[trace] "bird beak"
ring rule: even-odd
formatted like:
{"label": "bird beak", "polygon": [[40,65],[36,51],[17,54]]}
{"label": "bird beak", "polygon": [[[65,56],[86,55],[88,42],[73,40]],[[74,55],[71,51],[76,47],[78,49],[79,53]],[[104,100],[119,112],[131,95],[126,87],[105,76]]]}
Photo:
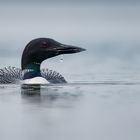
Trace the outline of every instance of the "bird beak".
{"label": "bird beak", "polygon": [[60,46],[56,48],[58,54],[68,54],[81,52],[87,50],[79,47],[68,45],[60,44]]}

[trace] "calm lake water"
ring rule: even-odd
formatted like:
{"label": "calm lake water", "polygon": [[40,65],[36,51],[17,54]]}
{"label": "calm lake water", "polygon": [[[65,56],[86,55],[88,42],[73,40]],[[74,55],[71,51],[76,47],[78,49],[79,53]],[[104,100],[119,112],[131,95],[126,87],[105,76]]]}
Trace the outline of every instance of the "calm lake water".
{"label": "calm lake water", "polygon": [[43,62],[41,68],[49,68],[58,71],[67,79],[68,83],[64,84],[27,87],[20,85],[0,85],[0,140],[59,140],[140,140],[140,60],[140,43],[139,39],[140,35],[140,4],[122,3],[111,4],[107,3],[58,3],[20,3],[0,3],[0,14],[1,18],[0,27],[0,68],[7,66],[11,66],[20,67],[21,55],[26,44],[31,40],[37,37],[48,37],[53,38],[62,43],[79,46],[87,49],[87,51],[78,54],[66,55],[63,56],[63,62],[61,62],[62,56],[56,57]]}
{"label": "calm lake water", "polygon": [[87,139],[92,140],[92,139],[101,140],[116,140],[120,139],[121,140],[125,139],[130,140],[134,139],[136,140],[140,138],[139,129],[140,131],[140,113],[139,109],[140,103],[140,87],[139,89],[140,83],[138,82],[130,82],[132,81],[124,82],[119,81],[117,82],[113,82],[108,82],[84,83],[71,83],[63,85],[49,85],[38,87],[37,86],[28,88],[29,87],[24,88],[19,85],[0,85],[0,109],[1,113],[0,120],[0,133],[1,139],[6,140],[10,139],[15,140],[21,139],[22,140],[36,140],[40,139],[45,140],[46,138],[53,140],[57,139],[68,140],[74,139],[75,140],[79,139],[83,140]]}

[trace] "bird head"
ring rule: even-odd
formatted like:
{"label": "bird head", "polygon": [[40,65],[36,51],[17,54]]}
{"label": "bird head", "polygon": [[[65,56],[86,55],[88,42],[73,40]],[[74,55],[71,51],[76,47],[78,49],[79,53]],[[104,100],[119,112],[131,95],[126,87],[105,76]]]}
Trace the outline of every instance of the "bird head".
{"label": "bird head", "polygon": [[49,58],[57,56],[63,54],[68,54],[77,53],[83,51],[85,51],[85,49],[78,47],[70,45],[63,44],[56,41],[52,39],[48,38],[37,38],[39,39],[35,39],[29,42],[26,46],[23,52],[22,57],[22,69],[25,69],[27,65],[34,63],[39,64],[40,64],[45,60]]}

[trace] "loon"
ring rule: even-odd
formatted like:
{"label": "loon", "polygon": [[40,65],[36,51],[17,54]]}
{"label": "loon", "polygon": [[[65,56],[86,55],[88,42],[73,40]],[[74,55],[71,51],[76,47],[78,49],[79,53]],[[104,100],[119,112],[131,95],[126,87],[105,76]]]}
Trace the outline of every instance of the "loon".
{"label": "loon", "polygon": [[5,84],[16,83],[20,81],[22,81],[23,84],[38,84],[57,83],[67,83],[67,82],[64,77],[60,74],[58,72],[46,69],[40,69],[40,66],[43,61],[52,57],[54,57],[62,54],[66,54],[77,53],[83,51],[85,51],[85,49],[79,47],[68,45],[62,44],[50,38],[38,38],[33,40],[28,43],[23,51],[21,62],[21,70],[20,68],[12,67],[11,66],[0,69],[0,84]]}

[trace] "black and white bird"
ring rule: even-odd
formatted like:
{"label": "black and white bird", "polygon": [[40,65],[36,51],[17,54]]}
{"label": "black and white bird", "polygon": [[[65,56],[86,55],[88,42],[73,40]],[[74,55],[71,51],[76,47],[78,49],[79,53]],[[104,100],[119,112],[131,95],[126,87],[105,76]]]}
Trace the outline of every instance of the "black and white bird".
{"label": "black and white bird", "polygon": [[2,69],[0,69],[0,83],[3,84],[16,83],[20,81],[21,82],[24,84],[38,84],[57,83],[66,83],[66,81],[64,77],[60,74],[58,72],[46,69],[40,69],[41,63],[45,60],[49,58],[57,56],[62,54],[66,54],[77,53],[83,51],[85,51],[85,49],[69,45],[62,44],[52,39],[48,38],[38,38],[29,42],[26,46],[23,52],[21,62],[21,69],[19,68],[9,66]]}

